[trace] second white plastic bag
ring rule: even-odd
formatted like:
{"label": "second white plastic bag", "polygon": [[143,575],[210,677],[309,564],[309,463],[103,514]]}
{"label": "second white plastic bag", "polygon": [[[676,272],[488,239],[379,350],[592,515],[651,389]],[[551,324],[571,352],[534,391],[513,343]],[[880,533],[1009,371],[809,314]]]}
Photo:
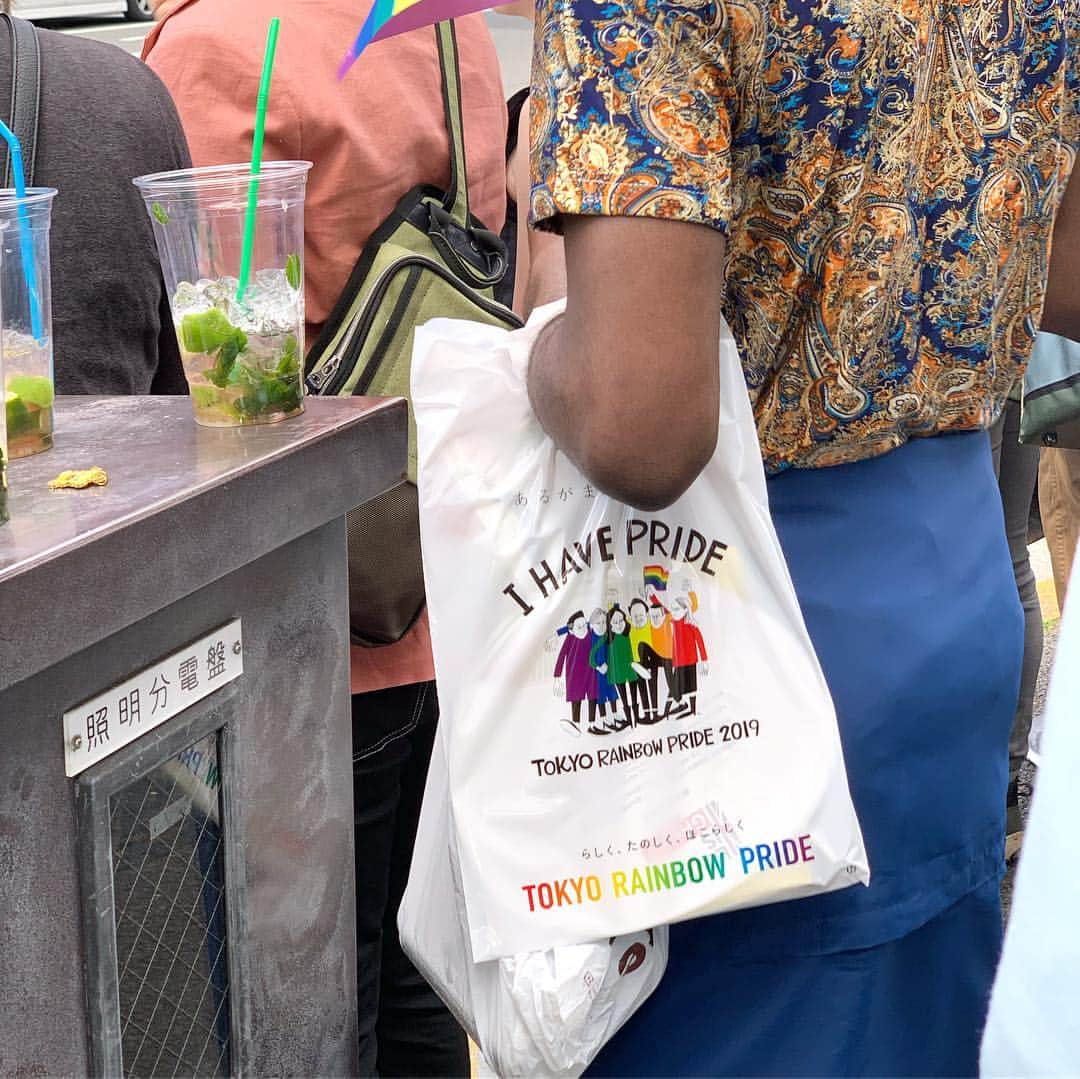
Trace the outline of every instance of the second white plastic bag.
{"label": "second white plastic bag", "polygon": [[660,982],[667,960],[668,927],[618,938],[531,953],[480,963],[473,963],[457,862],[444,745],[439,733],[433,751],[407,889],[397,917],[403,949],[474,1040],[497,1075],[575,1079]]}

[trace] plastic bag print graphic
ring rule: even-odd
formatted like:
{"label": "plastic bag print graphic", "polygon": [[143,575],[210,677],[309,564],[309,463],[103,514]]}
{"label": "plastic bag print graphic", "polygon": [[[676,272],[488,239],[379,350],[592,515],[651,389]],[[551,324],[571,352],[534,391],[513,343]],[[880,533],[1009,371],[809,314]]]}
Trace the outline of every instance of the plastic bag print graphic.
{"label": "plastic bag print graphic", "polygon": [[529,344],[553,312],[547,308],[516,333],[436,320],[417,333],[412,388],[418,434],[419,490],[426,584],[458,858],[474,961],[613,937],[721,910],[791,899],[868,880],[867,862],[848,790],[832,702],[805,628],[771,521],[753,421],[733,341],[721,341],[721,414],[716,455],[688,492],[663,512],[646,513],[603,496],[555,449],[531,412],[525,385]]}
{"label": "plastic bag print graphic", "polygon": [[637,726],[642,720],[644,711],[641,698],[642,686],[641,679],[635,668],[635,659],[630,641],[628,617],[622,608],[617,605],[608,610],[605,639],[596,646],[591,657],[591,663],[606,676],[617,692],[622,706],[621,718],[611,726],[614,731]]}
{"label": "plastic bag print graphic", "polygon": [[572,709],[571,729],[580,733],[581,711],[582,703],[587,701],[589,710],[589,730],[593,729],[596,718],[599,689],[596,674],[590,663],[592,636],[583,611],[576,611],[568,620],[564,629],[565,637],[555,667],[554,675],[557,680],[561,679],[565,687],[565,696]]}
{"label": "plastic bag print graphic", "polygon": [[[625,610],[617,601],[606,611],[596,608],[586,623],[584,610],[574,611],[555,635],[562,641],[553,671],[557,695],[563,694],[572,711],[563,721],[564,730],[580,737],[583,702],[588,702],[587,733],[603,736],[697,713],[698,673],[708,674],[706,645],[695,616],[699,606],[698,592],[689,589],[665,602],[660,593],[666,591],[669,575],[663,567],[651,565],[644,568],[644,588],[630,598]],[[659,675],[664,675],[662,696]],[[609,589],[608,600],[616,593]]]}

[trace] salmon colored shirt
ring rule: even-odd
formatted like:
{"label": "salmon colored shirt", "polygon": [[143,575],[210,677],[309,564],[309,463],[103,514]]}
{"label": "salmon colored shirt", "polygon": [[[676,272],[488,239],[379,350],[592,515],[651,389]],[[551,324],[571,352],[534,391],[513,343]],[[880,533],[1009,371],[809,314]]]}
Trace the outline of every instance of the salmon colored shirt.
{"label": "salmon colored shirt", "polygon": [[[341,83],[336,78],[339,63],[371,6],[370,0],[289,0],[272,9],[282,19],[266,121],[265,160],[311,160],[305,210],[305,281],[308,345],[315,339],[372,231],[389,215],[399,198],[421,182],[445,186],[449,181],[448,139],[442,108],[438,59],[433,28],[416,30],[370,46]],[[250,157],[256,97],[270,9],[263,0],[181,0],[148,35],[142,56],[173,94],[196,166],[242,162]],[[500,231],[505,214],[506,192],[504,155],[506,118],[497,55],[482,15],[456,19],[471,210],[489,229]],[[352,692],[363,692],[432,679],[434,674],[426,612],[408,635],[395,645],[377,649],[352,648]]]}

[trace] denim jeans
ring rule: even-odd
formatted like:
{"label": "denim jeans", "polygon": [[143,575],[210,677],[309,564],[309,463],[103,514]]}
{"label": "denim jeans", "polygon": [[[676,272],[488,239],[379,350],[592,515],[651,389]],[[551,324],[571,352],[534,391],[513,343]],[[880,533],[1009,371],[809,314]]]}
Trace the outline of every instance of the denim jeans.
{"label": "denim jeans", "polygon": [[360,1075],[368,1076],[469,1076],[470,1066],[467,1040],[463,1031],[401,949],[396,926],[397,911],[406,885],[439,709],[434,683],[418,683],[352,697],[357,907],[357,947]]}
{"label": "denim jeans", "polygon": [[991,446],[1005,520],[1005,528],[1017,587],[1025,618],[1024,654],[1019,699],[1010,738],[1010,780],[1015,778],[1026,757],[1032,718],[1034,696],[1043,648],[1043,623],[1035,576],[1030,563],[1027,545],[1029,515],[1039,472],[1039,447],[1018,444],[1020,411],[1020,402],[1008,400],[1001,415],[991,430]]}

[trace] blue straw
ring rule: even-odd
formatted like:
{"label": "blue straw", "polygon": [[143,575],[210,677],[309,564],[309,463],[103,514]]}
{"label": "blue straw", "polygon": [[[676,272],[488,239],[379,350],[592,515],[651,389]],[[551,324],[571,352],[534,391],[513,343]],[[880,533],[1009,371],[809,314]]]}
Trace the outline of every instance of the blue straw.
{"label": "blue straw", "polygon": [[17,200],[17,211],[19,222],[21,256],[24,276],[28,292],[32,333],[35,340],[40,344],[44,339],[43,324],[33,248],[33,243],[29,216],[25,203],[26,195],[25,176],[21,145],[12,131],[0,120],[0,135],[6,142],[11,153],[12,169]]}

